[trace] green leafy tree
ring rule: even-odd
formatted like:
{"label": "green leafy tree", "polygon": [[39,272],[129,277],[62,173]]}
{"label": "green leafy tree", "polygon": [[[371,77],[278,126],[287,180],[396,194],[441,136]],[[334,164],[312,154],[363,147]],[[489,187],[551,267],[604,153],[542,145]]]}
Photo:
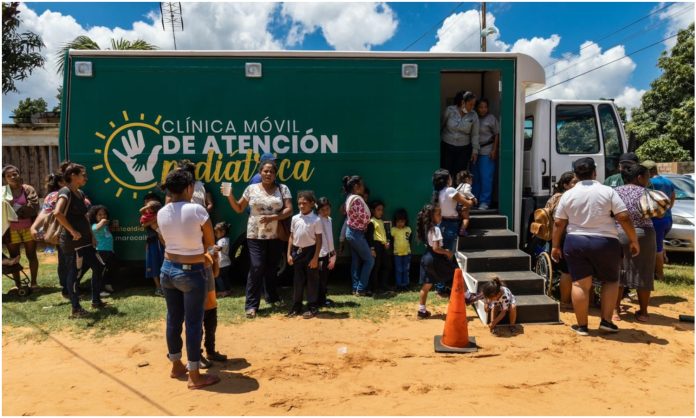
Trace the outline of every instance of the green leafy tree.
{"label": "green leafy tree", "polygon": [[54,107],[52,111],[55,112],[60,112],[61,110],[62,90],[62,86],[59,86],[57,90],[57,94],[56,97],[58,101],[56,106]]}
{"label": "green leafy tree", "polygon": [[635,135],[638,144],[645,145],[651,141],[660,140],[660,145],[654,149],[667,149],[669,144],[676,143],[689,152],[692,159],[694,154],[694,25],[693,22],[688,29],[683,30],[678,33],[676,44],[669,53],[663,52],[658,61],[658,67],[662,70],[662,74],[651,83],[651,88],[642,96],[641,105],[632,113],[632,119],[627,125],[627,130]]}
{"label": "green leafy tree", "polygon": [[42,113],[47,111],[47,102],[43,98],[35,99],[27,98],[20,101],[16,109],[13,110],[13,117],[15,120],[28,119],[34,114],[38,113]]}
{"label": "green leafy tree", "polygon": [[2,3],[2,86],[3,94],[18,91],[15,85],[15,81],[20,81],[26,79],[32,72],[35,68],[43,66],[45,60],[39,52],[44,45],[41,39],[37,34],[28,31],[21,33],[17,32],[21,21],[19,17],[18,2]]}
{"label": "green leafy tree", "polygon": [[636,155],[642,160],[651,160],[659,162],[689,161],[691,157],[688,151],[681,147],[678,142],[666,135],[657,139],[648,141],[636,149]]}
{"label": "green leafy tree", "polygon": [[[69,49],[84,50],[101,50],[100,46],[93,40],[87,36],[77,36],[73,41],[66,44],[56,53],[57,67],[57,72],[62,73],[65,62],[66,54]],[[122,39],[111,39],[111,48],[106,48],[112,50],[154,50],[159,48],[141,39],[133,41]]]}

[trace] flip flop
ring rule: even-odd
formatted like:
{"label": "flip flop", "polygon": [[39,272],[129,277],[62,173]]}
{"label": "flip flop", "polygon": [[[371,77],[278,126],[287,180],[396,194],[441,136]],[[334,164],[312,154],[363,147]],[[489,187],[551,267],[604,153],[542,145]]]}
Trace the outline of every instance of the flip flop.
{"label": "flip flop", "polygon": [[174,379],[177,379],[183,377],[187,375],[187,371],[185,368],[182,372],[178,373],[170,373],[170,377]]}
{"label": "flip flop", "polygon": [[645,323],[649,321],[649,316],[647,315],[639,314],[641,313],[637,312],[635,314],[635,319],[640,322]]}
{"label": "flip flop", "polygon": [[199,389],[216,384],[220,382],[220,378],[218,376],[214,375],[209,375],[207,374],[203,376],[205,376],[205,380],[202,382],[198,384],[193,384],[189,383],[188,385],[188,389],[193,390]]}

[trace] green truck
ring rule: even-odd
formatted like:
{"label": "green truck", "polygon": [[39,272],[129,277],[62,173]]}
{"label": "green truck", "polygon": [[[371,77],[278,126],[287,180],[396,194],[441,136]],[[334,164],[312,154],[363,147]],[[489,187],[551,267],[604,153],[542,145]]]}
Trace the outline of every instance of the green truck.
{"label": "green truck", "polygon": [[363,175],[372,197],[385,201],[387,217],[397,208],[406,208],[415,227],[415,214],[432,196],[431,175],[439,166],[441,115],[459,90],[468,90],[491,101],[491,112],[500,120],[501,143],[497,187],[497,206],[514,230],[521,222],[524,142],[525,92],[544,83],[544,69],[533,59],[521,53],[452,53],[298,52],[174,51],[70,51],[65,65],[60,136],[60,157],[85,164],[90,179],[85,189],[92,201],[106,205],[111,211],[116,253],[121,260],[143,260],[145,235],[138,221],[143,194],[155,189],[179,159],[187,158],[197,163],[197,178],[206,183],[216,202],[213,219],[231,222],[231,239],[244,235],[246,216],[233,213],[219,191],[219,183],[230,180],[238,196],[256,171],[260,153],[274,152],[279,160],[279,177],[294,193],[307,188],[331,200],[337,233],[343,219],[337,211],[343,200],[340,181],[345,174]]}

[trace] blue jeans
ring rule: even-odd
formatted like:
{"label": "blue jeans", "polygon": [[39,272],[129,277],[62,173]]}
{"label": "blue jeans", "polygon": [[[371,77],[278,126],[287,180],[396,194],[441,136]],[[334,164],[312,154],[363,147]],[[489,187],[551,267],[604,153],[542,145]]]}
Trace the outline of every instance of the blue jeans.
{"label": "blue jeans", "polygon": [[399,288],[404,288],[409,286],[409,277],[411,254],[407,255],[395,255],[394,258],[396,281],[396,286]]}
{"label": "blue jeans", "polygon": [[472,168],[474,179],[472,187],[472,192],[480,204],[485,204],[490,206],[492,200],[493,186],[496,164],[495,160],[491,159],[489,155],[479,155],[476,162]]}
{"label": "blue jeans", "polygon": [[372,256],[369,245],[365,236],[364,231],[362,231],[348,227],[346,231],[346,239],[351,249],[352,260],[351,261],[351,274],[353,291],[365,291],[368,287],[371,271],[374,265],[374,259]]}
{"label": "blue jeans", "polygon": [[166,335],[169,357],[171,361],[181,360],[183,343],[181,336],[183,323],[186,322],[186,344],[188,364],[188,370],[197,370],[199,366],[204,312],[204,306],[208,285],[208,277],[203,263],[195,264],[185,264],[175,263],[165,259],[161,269],[160,280],[167,306]]}
{"label": "blue jeans", "polygon": [[102,274],[104,266],[100,258],[98,258],[96,249],[90,245],[76,250],[66,249],[61,249],[64,259],[64,265],[66,277],[66,284],[67,290],[73,311],[81,308],[79,301],[79,290],[78,292],[79,279],[86,270],[92,269],[91,289],[92,297],[92,303],[97,304],[101,303],[100,293],[102,290]]}

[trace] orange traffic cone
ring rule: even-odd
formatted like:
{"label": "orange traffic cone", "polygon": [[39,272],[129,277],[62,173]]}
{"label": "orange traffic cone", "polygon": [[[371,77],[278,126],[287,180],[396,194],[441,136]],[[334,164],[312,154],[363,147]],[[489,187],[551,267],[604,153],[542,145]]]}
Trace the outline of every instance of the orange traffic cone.
{"label": "orange traffic cone", "polygon": [[466,313],[465,289],[462,270],[457,268],[454,274],[451,293],[448,308],[443,335],[434,337],[435,352],[456,353],[468,353],[477,351],[477,346],[474,337],[469,337],[468,332],[468,323]]}

